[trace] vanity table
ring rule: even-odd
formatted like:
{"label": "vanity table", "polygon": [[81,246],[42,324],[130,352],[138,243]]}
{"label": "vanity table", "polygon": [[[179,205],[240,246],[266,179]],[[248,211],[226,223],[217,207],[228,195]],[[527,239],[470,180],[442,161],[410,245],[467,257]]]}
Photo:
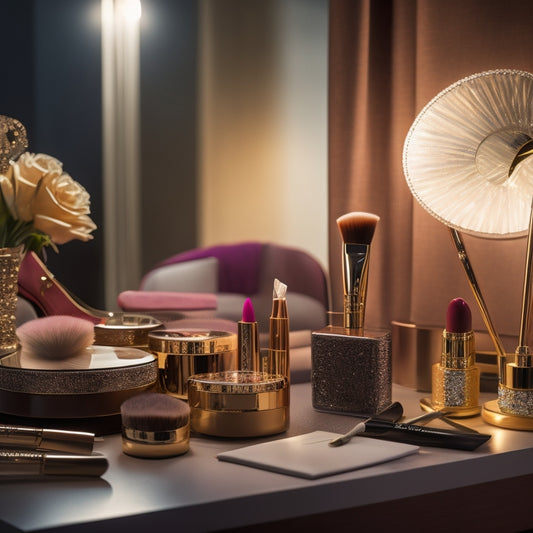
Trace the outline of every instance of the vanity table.
{"label": "vanity table", "polygon": [[[311,383],[302,383],[291,386],[291,423],[287,433],[265,439],[226,439],[192,436],[189,453],[180,457],[158,460],[143,460],[122,454],[120,435],[106,435],[96,443],[95,450],[108,456],[110,466],[102,478],[12,478],[0,480],[0,532],[7,532],[151,532],[166,531],[191,532],[227,530],[248,532],[265,531],[383,531],[387,530],[466,531],[519,531],[533,527],[530,499],[533,492],[533,433],[503,429],[487,425],[478,417],[461,422],[493,437],[473,452],[424,447],[417,453],[394,461],[313,481],[216,460],[216,453],[269,440],[322,430],[344,433],[358,421],[352,417],[318,412],[311,407]],[[422,414],[418,402],[422,394],[401,386],[393,386],[393,399],[402,402],[405,418],[411,418]],[[483,402],[493,399],[493,395],[481,394]]]}

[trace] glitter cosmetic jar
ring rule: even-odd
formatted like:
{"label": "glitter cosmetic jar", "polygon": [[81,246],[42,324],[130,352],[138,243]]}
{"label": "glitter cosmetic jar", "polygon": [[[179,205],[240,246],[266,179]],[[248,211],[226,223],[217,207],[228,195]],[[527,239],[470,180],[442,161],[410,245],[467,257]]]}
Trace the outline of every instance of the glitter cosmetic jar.
{"label": "glitter cosmetic jar", "polygon": [[391,331],[365,329],[364,333],[360,336],[343,327],[335,325],[329,325],[322,329],[312,332],[311,348],[312,368],[311,374],[313,406],[316,410],[367,416],[378,413],[392,403],[392,370]]}
{"label": "glitter cosmetic jar", "polygon": [[161,322],[150,316],[132,313],[118,313],[106,319],[94,326],[95,339],[94,344],[98,345],[117,346],[127,346],[145,348],[148,344],[148,334],[152,331],[161,326]]}
{"label": "glitter cosmetic jar", "polygon": [[188,399],[187,387],[188,380],[192,375],[235,370],[237,362],[237,335],[229,332],[197,329],[187,330],[168,330],[154,331],[148,335],[149,350],[157,357],[159,373],[159,386],[163,392],[181,399]]}
{"label": "glitter cosmetic jar", "polygon": [[190,378],[188,384],[189,405],[191,410],[191,429],[195,432],[218,437],[252,437],[265,436],[280,433],[287,429],[289,421],[289,385],[286,377],[259,372],[241,371],[230,371],[197,375]]}

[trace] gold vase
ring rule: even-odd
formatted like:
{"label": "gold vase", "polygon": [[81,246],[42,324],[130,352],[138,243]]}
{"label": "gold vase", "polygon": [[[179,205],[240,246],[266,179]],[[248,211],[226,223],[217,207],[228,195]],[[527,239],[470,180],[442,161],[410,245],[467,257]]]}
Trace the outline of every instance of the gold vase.
{"label": "gold vase", "polygon": [[23,246],[11,248],[0,248],[0,356],[4,355],[17,349],[16,324],[16,315],[18,284],[18,274],[23,254]]}

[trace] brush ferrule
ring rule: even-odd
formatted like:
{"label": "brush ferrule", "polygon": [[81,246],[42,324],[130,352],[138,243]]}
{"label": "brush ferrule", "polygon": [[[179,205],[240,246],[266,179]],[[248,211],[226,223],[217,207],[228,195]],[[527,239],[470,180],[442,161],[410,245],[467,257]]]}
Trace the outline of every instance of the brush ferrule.
{"label": "brush ferrule", "polygon": [[345,243],[343,247],[343,261],[342,265],[343,269],[344,295],[344,327],[351,329],[358,329],[364,326],[365,305],[368,275],[368,260],[370,245],[362,244]]}
{"label": "brush ferrule", "polygon": [[176,429],[160,431],[146,431],[122,426],[122,449],[126,454],[138,457],[170,457],[180,455],[187,452],[189,448],[190,426],[188,420],[185,425]]}
{"label": "brush ferrule", "polygon": [[179,428],[166,430],[151,431],[141,430],[133,428],[123,427],[122,429],[122,433],[124,437],[132,441],[147,444],[169,444],[182,441],[188,437],[189,429],[188,424],[187,424]]}

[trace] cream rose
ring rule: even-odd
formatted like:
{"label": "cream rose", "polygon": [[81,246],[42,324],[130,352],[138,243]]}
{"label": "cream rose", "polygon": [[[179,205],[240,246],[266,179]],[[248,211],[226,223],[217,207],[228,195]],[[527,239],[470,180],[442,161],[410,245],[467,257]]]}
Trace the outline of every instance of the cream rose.
{"label": "cream rose", "polygon": [[80,184],[75,181],[66,173],[60,174],[49,172],[41,180],[31,203],[31,210],[35,228],[49,235],[52,241],[57,244],[63,244],[71,240],[76,239],[87,241],[93,238],[90,234],[97,227],[89,217],[90,209],[90,198],[88,193]]}
{"label": "cream rose", "polygon": [[26,221],[30,221],[34,218],[34,214],[32,210],[32,202],[41,181],[45,176],[59,177],[62,173],[62,164],[56,159],[50,156],[43,154],[34,154],[26,152],[20,156],[16,162],[11,162],[10,168],[0,183],[6,203],[14,219]]}

